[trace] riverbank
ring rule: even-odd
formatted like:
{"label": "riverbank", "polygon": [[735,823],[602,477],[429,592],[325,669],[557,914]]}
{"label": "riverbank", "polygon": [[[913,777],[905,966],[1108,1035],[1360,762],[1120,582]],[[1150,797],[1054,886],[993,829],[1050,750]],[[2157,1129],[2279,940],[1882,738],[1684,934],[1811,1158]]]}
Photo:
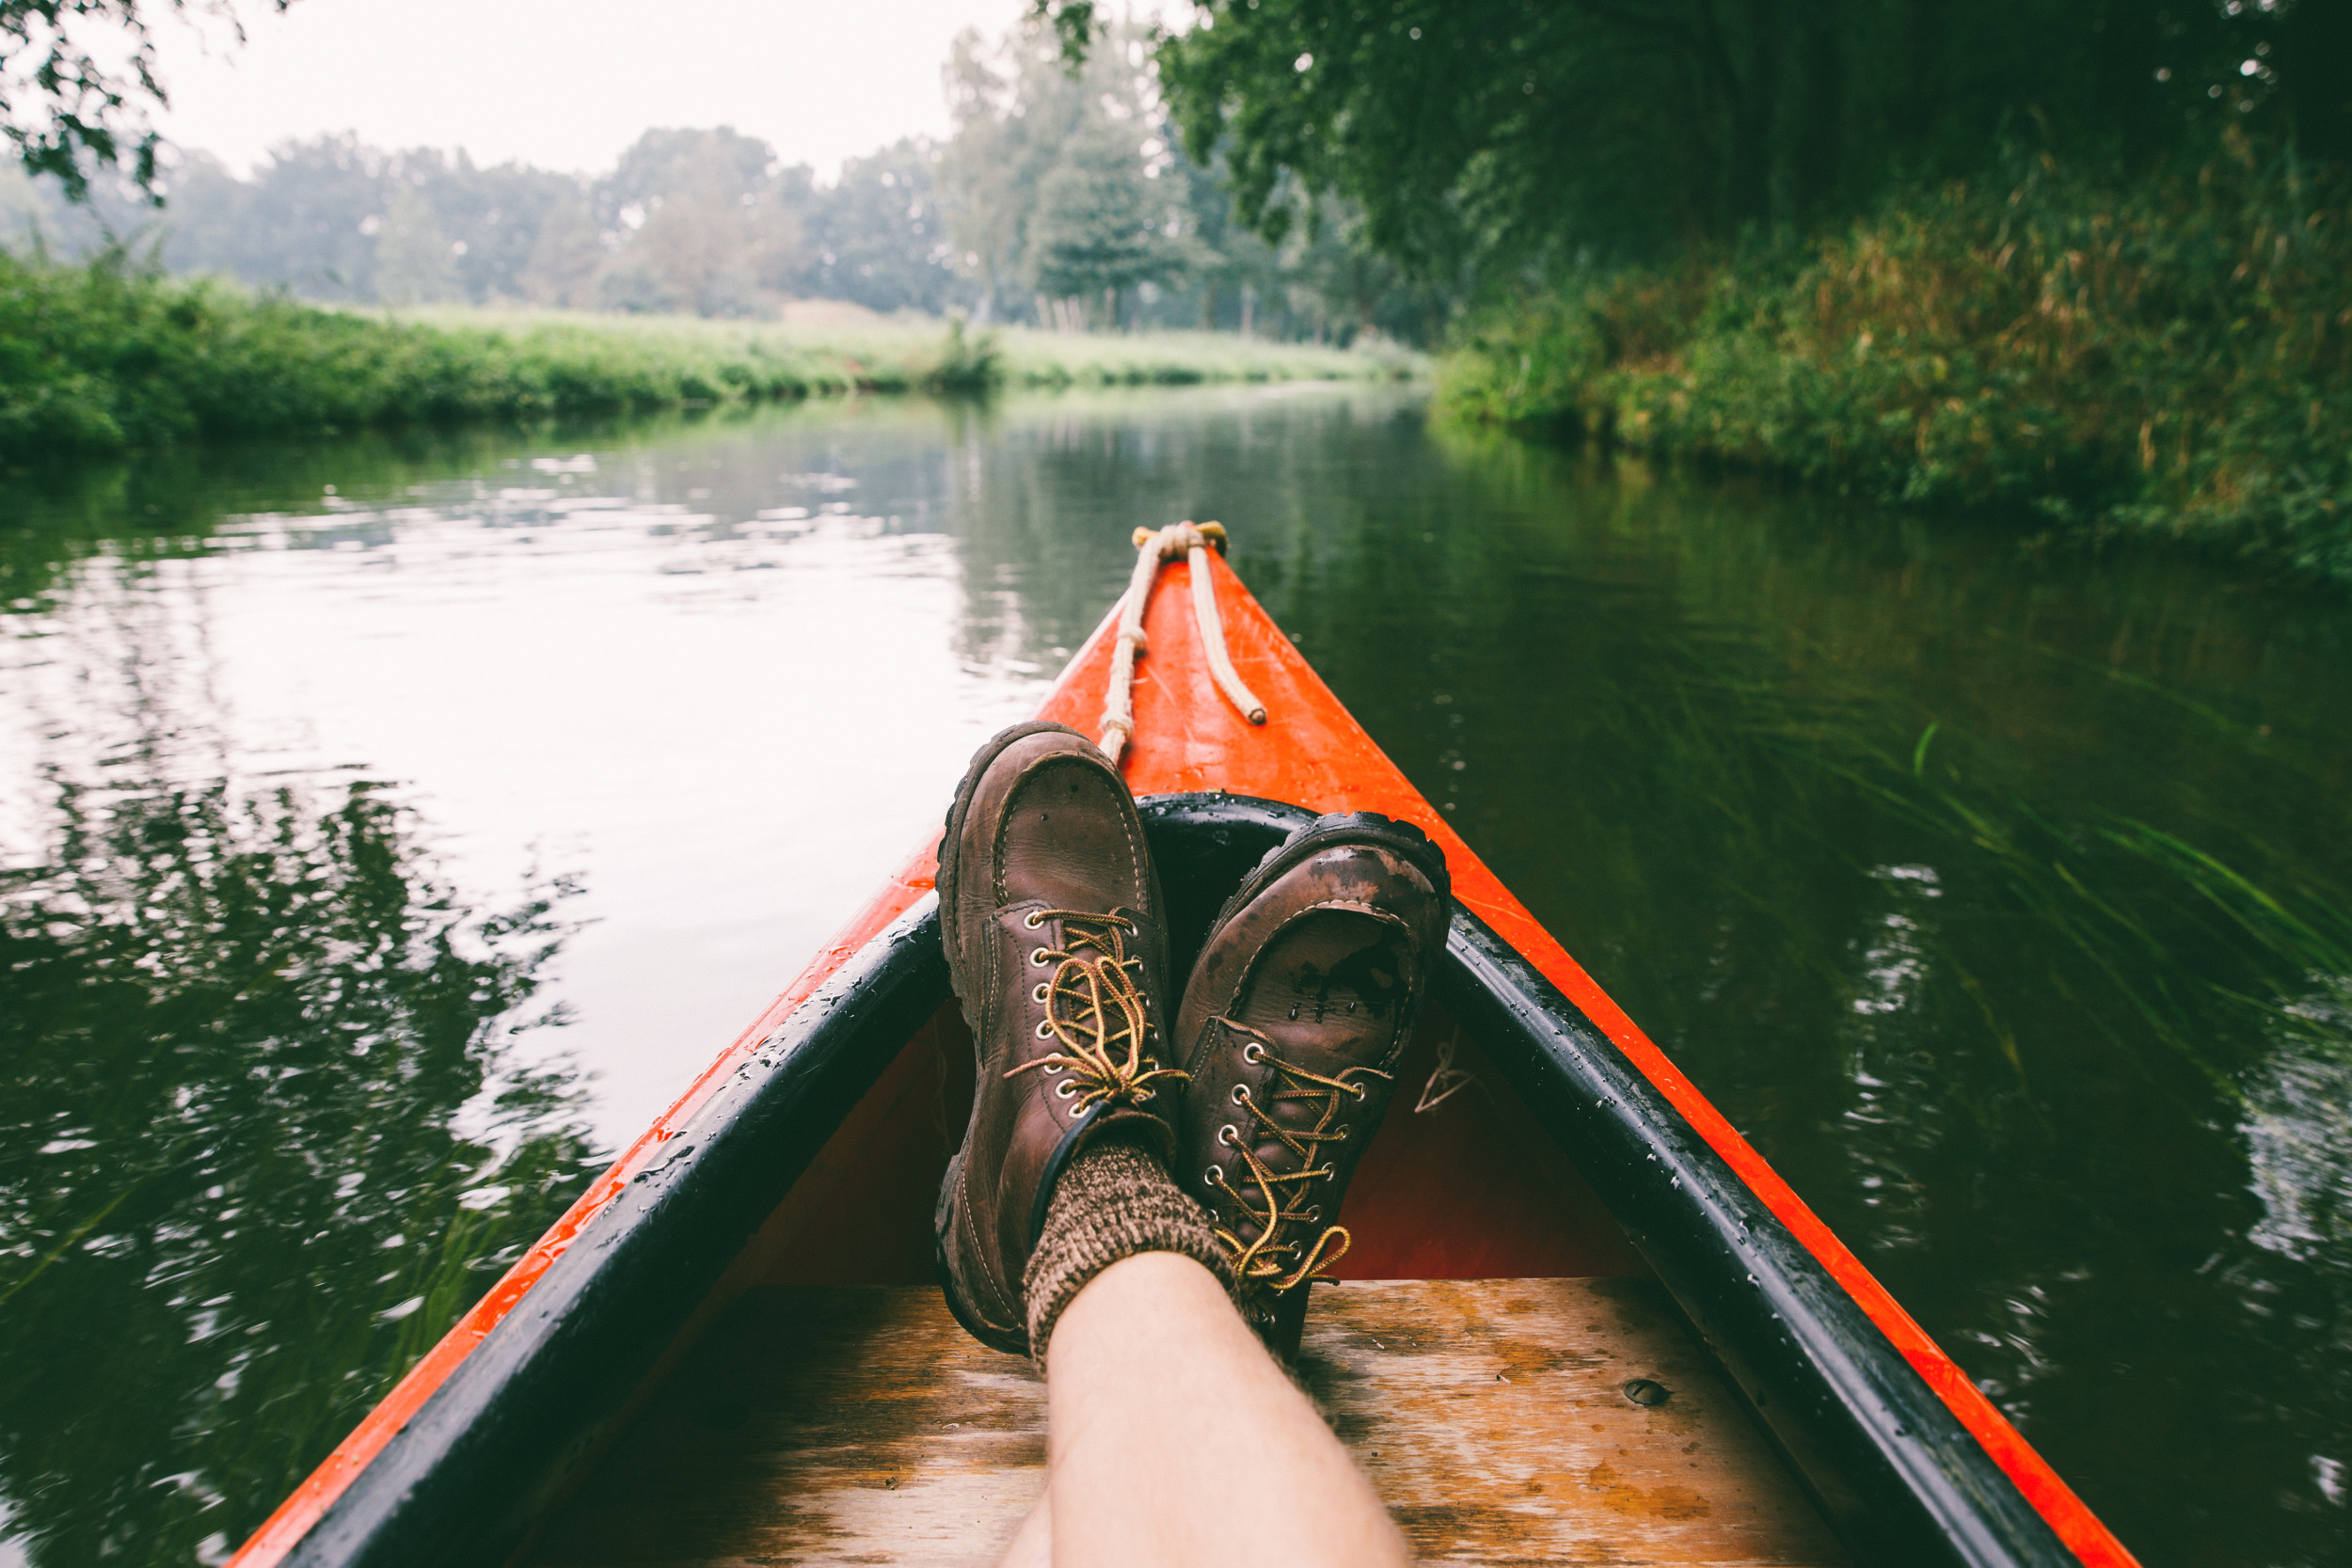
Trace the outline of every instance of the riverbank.
{"label": "riverbank", "polygon": [[75,267],[43,267],[0,252],[0,458],[125,450],[187,438],[631,412],[868,391],[983,391],[998,388],[1393,377],[1418,373],[1419,357],[1402,353],[1362,353],[1203,333],[1099,335],[987,330],[923,321],[818,326],[667,318],[450,309],[393,312],[332,309],[250,293],[215,281],[156,277],[105,260]]}
{"label": "riverbank", "polygon": [[2292,158],[2233,137],[2204,166],[2125,184],[2037,159],[2000,177],[1901,200],[1816,245],[1696,256],[1663,269],[1628,272],[1488,315],[1465,333],[1439,371],[1443,406],[1471,419],[1571,427],[1641,451],[1766,470],[1906,507],[2014,510],[2041,531],[2179,537],[2272,567],[2352,583],[2352,192],[2314,179]]}

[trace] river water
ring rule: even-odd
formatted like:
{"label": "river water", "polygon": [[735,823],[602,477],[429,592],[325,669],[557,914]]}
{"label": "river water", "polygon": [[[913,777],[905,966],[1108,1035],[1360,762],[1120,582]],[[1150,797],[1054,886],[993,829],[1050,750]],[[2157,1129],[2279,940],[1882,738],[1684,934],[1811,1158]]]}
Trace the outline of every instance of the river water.
{"label": "river water", "polygon": [[2343,1562],[2352,1529],[2352,614],[2343,602],[2171,555],[2085,554],[1995,526],[1938,525],[1431,425],[1409,388],[1275,388],[1013,400],[987,408],[878,400],[537,436],[355,438],[18,478],[0,502],[0,1567],[218,1560],[642,1124],[759,1008],[931,822],[977,741],[1027,711],[1120,589],[1134,524],[1220,517],[1243,577],[1406,773],[2151,1564]]}

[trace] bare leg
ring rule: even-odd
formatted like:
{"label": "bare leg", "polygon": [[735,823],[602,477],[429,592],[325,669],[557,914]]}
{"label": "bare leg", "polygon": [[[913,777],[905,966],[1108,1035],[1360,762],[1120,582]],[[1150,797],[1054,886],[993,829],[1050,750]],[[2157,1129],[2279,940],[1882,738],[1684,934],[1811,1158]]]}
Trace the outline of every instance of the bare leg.
{"label": "bare leg", "polygon": [[[1055,1325],[1048,1352],[1050,1546],[1057,1568],[1280,1564],[1281,1568],[1406,1564],[1410,1552],[1373,1490],[1314,1408],[1276,1365],[1205,1267],[1175,1253],[1145,1251],[1111,1265],[1082,1288]],[[1015,1543],[1015,1559],[1031,1542],[1033,1519]]]}
{"label": "bare leg", "polygon": [[1052,1561],[1052,1542],[1051,1529],[1052,1497],[1050,1488],[1042,1494],[1025,1518],[1002,1560],[1001,1568],[1049,1568]]}

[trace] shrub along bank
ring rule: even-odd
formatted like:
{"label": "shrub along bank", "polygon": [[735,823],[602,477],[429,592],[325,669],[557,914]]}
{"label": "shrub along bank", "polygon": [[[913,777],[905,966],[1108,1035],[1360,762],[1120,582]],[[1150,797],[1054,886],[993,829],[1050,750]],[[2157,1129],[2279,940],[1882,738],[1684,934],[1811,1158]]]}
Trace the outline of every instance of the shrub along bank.
{"label": "shrub along bank", "polygon": [[119,255],[72,267],[46,266],[0,252],[0,457],[115,450],[184,438],[660,409],[856,391],[981,390],[1004,385],[1058,386],[1341,377],[1410,372],[1407,359],[1196,334],[1157,334],[1127,339],[1035,333],[995,334],[917,321],[829,329],[678,319],[449,310],[403,317],[326,309],[213,281],[167,279],[127,265]]}
{"label": "shrub along bank", "polygon": [[1440,368],[1446,404],[1471,418],[1568,422],[1638,451],[1776,470],[1888,502],[1944,508],[2012,507],[2073,531],[2174,535],[2352,583],[2352,191],[2233,135],[2203,167],[2129,182],[2095,179],[2045,158],[2013,166],[2004,177],[1903,200],[1806,250],[1701,255],[1666,268],[1629,273],[1483,318]]}

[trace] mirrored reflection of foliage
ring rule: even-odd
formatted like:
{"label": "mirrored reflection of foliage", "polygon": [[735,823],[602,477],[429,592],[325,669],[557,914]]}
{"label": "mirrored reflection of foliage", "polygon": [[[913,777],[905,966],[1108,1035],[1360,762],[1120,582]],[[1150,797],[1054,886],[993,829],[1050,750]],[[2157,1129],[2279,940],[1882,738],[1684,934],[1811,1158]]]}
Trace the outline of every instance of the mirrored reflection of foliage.
{"label": "mirrored reflection of foliage", "polygon": [[[910,537],[902,560],[843,540],[947,535],[965,609],[947,634],[970,670],[1052,673],[1123,588],[1135,525],[1222,519],[1241,575],[1406,774],[1755,1141],[2150,1564],[2340,1561],[2352,1441],[2352,738],[2341,725],[2352,636],[2343,606],[2129,552],[2021,554],[2013,535],[1907,521],[1424,423],[1413,391],[1369,388],[1086,394],[963,404],[879,399],[461,450],[359,442],[116,479],[80,511],[52,494],[0,555],[33,594],[74,593],[67,563],[99,547],[128,560],[203,547],[204,510],[272,514],[290,547],[330,548],[347,531],[402,530],[411,505],[521,537],[582,496],[622,497],[689,566],[927,575],[947,541]],[[199,1016],[210,949],[191,934],[151,973],[135,938],[199,888],[317,889],[301,919],[247,923],[250,977],[279,976],[320,1025],[278,1022],[248,983],[227,1046],[192,1025],[8,1054],[5,1183],[9,1225],[51,1231],[30,1255],[0,1238],[0,1291],[55,1250],[58,1259],[0,1314],[87,1354],[77,1370],[0,1356],[0,1531],[37,1531],[41,1568],[90,1560],[115,1508],[191,1551],[241,1507],[249,1524],[445,1317],[428,1281],[530,1239],[570,1186],[561,1107],[488,1110],[506,1074],[491,1049],[528,985],[548,911],[483,936],[460,917],[380,794],[261,800],[164,789],[67,796],[79,842],[7,884],[8,939],[129,979]],[[168,1158],[270,1172],[274,1209],[224,1179],[151,1178],[57,1250],[140,1173],[138,1139],[37,1155],[83,1125],[151,1128]],[[407,1008],[384,1029],[420,1067],[377,1116],[369,1057],[333,1047],[344,994]],[[199,1095],[366,1108],[387,1167],[339,1196],[359,1113],[270,1109],[248,1139],[240,1109],[184,1131],[175,1091]],[[368,968],[358,911],[401,909],[403,979]],[[212,1250],[191,1284],[109,1237],[167,1251],[162,1226],[188,1227]],[[124,870],[142,834],[186,838],[139,881]],[[113,911],[107,947],[83,932],[68,895]],[[459,1201],[485,1184],[512,1190],[484,1212]],[[266,854],[224,882],[230,848]],[[69,1008],[33,1037],[82,1028]]]}
{"label": "mirrored reflection of foliage", "polygon": [[1350,530],[1349,518],[1410,496],[1390,490],[1443,482],[1420,434],[1422,395],[1415,390],[1374,387],[1342,390],[1245,388],[1155,395],[1148,404],[1127,392],[1021,401],[969,412],[949,473],[953,488],[952,524],[963,545],[968,613],[961,631],[968,657],[1019,657],[1052,671],[1090,634],[1123,589],[1134,563],[1131,530],[1185,520],[1225,520],[1235,530],[1234,562],[1259,595],[1278,605],[1285,565],[1293,555],[1343,557],[1368,542]]}
{"label": "mirrored reflection of foliage", "polygon": [[[0,612],[37,610],[68,583],[73,565],[101,552],[135,563],[204,552],[224,514],[315,511],[333,493],[398,496],[412,484],[445,483],[454,474],[499,471],[523,441],[511,430],[416,430],[344,436],[330,442],[257,441],[147,452],[135,461],[58,462],[12,470],[0,499]],[[541,440],[588,445],[612,439],[615,428],[608,421],[563,421],[531,432]],[[676,419],[639,422],[637,438],[691,428],[704,421]]]}
{"label": "mirrored reflection of foliage", "polygon": [[2249,592],[2201,567],[2130,553],[2021,555],[2012,537],[1901,521],[1422,423],[1412,402],[1363,390],[1306,399],[1221,392],[1149,420],[1072,403],[1057,420],[1005,406],[951,466],[965,553],[969,656],[1053,663],[1091,630],[1124,582],[1131,526],[1216,516],[1234,531],[1234,564],[1341,697],[1484,856],[1744,1130],[2150,1563],[2336,1561],[2345,1532],[2341,1470],[2352,1449],[2352,1263],[2342,1238],[2352,1140],[2344,1111],[2352,1033],[2339,977],[2352,972],[2352,743],[2330,718],[2352,685],[2352,626],[2335,599]]}
{"label": "mirrored reflection of foliage", "polygon": [[2335,601],[2233,593],[2201,571],[2137,557],[2030,559],[1992,535],[1937,534],[1776,497],[1465,439],[1448,485],[1366,443],[1360,478],[1330,466],[1317,534],[1254,542],[1244,573],[1280,583],[1270,601],[1336,688],[1470,838],[2152,1562],[2334,1560],[2346,1526],[2326,1477],[2352,1446],[2352,1267],[2313,1215],[2334,1212],[2352,1146],[2332,1096],[2352,1041],[2330,988],[2352,967],[2352,747],[2331,720],[2352,672],[2352,630]]}
{"label": "mirrored reflection of foliage", "polygon": [[567,1204],[588,1176],[566,1075],[501,1060],[526,1021],[535,975],[561,942],[558,881],[495,917],[470,913],[435,876],[399,806],[371,787],[238,794],[217,784],[88,786],[57,783],[55,834],[41,862],[0,870],[0,1486],[9,1535],[40,1568],[119,1560],[183,1562],[224,1556]]}

